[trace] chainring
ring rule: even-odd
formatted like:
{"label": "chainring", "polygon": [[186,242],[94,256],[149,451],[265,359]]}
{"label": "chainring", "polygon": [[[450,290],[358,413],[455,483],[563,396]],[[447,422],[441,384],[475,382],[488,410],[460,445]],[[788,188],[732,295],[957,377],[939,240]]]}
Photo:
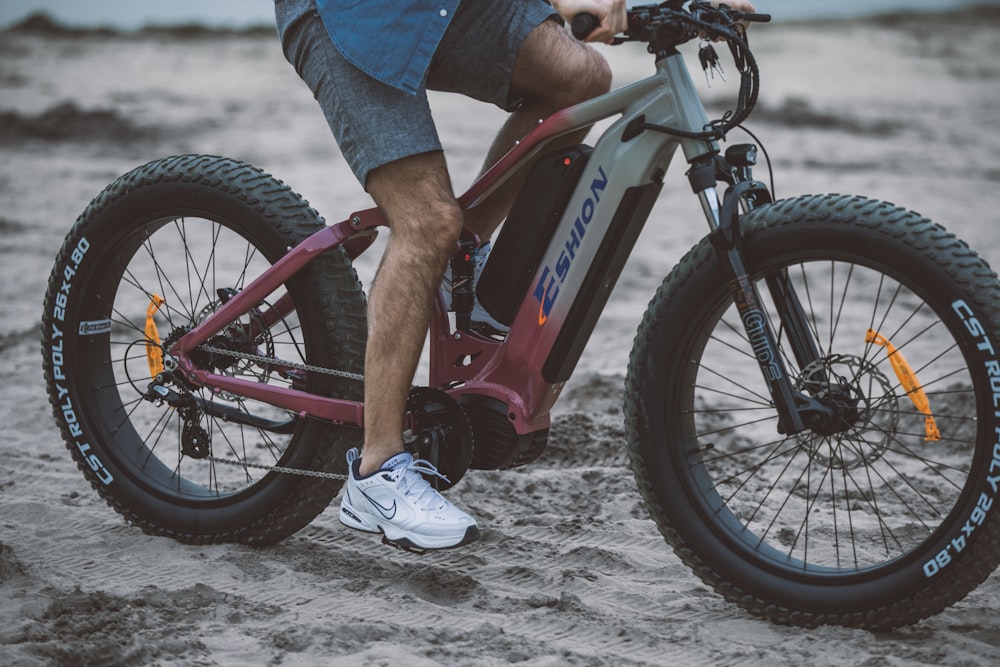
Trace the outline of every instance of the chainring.
{"label": "chainring", "polygon": [[454,399],[442,391],[426,387],[412,388],[407,397],[407,413],[410,420],[410,431],[413,437],[406,444],[406,448],[416,458],[430,461],[446,479],[429,475],[425,476],[428,482],[439,491],[452,487],[461,479],[470,467],[473,450],[473,434],[465,413]]}

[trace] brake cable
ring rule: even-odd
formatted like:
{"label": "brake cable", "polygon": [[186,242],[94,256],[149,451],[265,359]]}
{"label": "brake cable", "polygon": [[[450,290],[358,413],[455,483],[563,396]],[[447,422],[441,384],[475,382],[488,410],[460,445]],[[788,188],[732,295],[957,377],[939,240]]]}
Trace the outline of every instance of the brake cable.
{"label": "brake cable", "polygon": [[[728,46],[741,80],[735,111],[728,111],[719,119],[711,121],[708,125],[711,129],[700,132],[695,132],[648,123],[642,123],[642,128],[684,138],[709,141],[723,140],[729,131],[738,126],[749,116],[757,102],[760,82],[758,66],[749,46],[745,28],[739,22],[739,17],[731,17],[728,12],[706,6],[697,8],[704,13],[710,12],[719,17],[730,20],[729,25],[724,26],[718,23],[711,23],[700,19],[687,12],[662,9],[660,16],[669,16],[674,22],[698,28],[700,33],[707,39],[718,37],[724,39]],[[649,48],[652,52],[656,47],[651,43]]]}

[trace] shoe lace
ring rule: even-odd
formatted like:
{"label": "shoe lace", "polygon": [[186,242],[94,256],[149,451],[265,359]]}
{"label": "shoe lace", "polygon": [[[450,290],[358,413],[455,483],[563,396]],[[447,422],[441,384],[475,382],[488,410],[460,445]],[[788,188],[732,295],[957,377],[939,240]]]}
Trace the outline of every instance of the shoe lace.
{"label": "shoe lace", "polygon": [[397,484],[397,488],[407,497],[413,497],[416,503],[421,509],[428,510],[438,509],[447,506],[448,502],[429,483],[421,474],[427,474],[438,477],[448,482],[448,478],[437,470],[435,466],[425,459],[415,459],[391,471],[390,478]]}

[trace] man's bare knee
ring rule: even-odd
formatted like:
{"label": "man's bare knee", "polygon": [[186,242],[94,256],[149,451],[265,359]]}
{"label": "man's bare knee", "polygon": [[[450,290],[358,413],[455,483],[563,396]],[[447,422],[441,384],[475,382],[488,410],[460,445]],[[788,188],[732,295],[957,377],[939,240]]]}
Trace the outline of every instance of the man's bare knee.
{"label": "man's bare knee", "polygon": [[450,253],[462,230],[463,213],[454,196],[443,156],[439,153],[425,153],[401,159],[375,169],[368,176],[366,186],[377,204],[389,220],[391,235],[415,247],[418,252],[427,254],[434,258]]}
{"label": "man's bare knee", "polygon": [[611,88],[612,76],[610,65],[598,51],[573,39],[564,29],[549,20],[537,27],[524,42],[517,56],[512,83],[512,91],[527,100],[541,106],[550,112],[584,101],[608,92]]}
{"label": "man's bare knee", "polygon": [[591,47],[586,46],[586,61],[582,63],[580,82],[577,92],[579,99],[576,101],[583,101],[610,92],[612,81],[612,71],[608,62],[601,54]]}

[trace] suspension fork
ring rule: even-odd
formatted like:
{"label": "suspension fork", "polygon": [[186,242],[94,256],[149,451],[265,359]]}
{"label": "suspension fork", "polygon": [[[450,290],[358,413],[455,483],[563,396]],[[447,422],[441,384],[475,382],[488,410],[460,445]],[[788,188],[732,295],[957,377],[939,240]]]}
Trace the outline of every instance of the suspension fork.
{"label": "suspension fork", "polygon": [[813,335],[805,312],[791,283],[787,269],[783,269],[776,273],[764,278],[769,292],[777,308],[782,328],[799,368],[803,369],[820,358],[820,352]]}
{"label": "suspension fork", "polygon": [[[717,155],[710,154],[694,161],[688,175],[712,229],[708,237],[729,280],[729,286],[748,340],[751,345],[779,418],[778,431],[785,434],[794,434],[832,419],[832,410],[795,388],[779,350],[779,345],[743,255],[739,213],[741,199],[750,205],[769,203],[771,199],[765,185],[751,179],[737,181],[726,191],[720,208],[716,180],[718,172]],[[797,364],[801,369],[819,358],[820,354],[808,325],[808,320],[787,273],[783,271],[765,280],[778,313],[782,330],[788,338]]]}

